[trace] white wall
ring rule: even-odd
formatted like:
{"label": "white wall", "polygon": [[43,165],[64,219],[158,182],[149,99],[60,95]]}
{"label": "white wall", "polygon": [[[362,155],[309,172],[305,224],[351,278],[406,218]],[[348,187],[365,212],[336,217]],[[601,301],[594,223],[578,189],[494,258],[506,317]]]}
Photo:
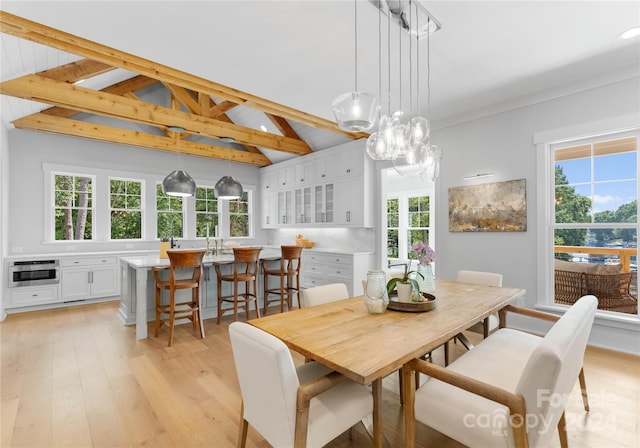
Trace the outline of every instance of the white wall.
{"label": "white wall", "polygon": [[[7,210],[8,198],[8,174],[9,170],[8,163],[8,131],[7,126],[3,121],[0,125],[0,267],[4,270],[4,261],[7,251],[8,227],[8,214]],[[0,321],[5,319],[6,315],[4,308],[4,301],[2,296],[4,289],[5,276],[0,274]]]}
{"label": "white wall", "polygon": [[[97,251],[157,249],[158,243],[152,235],[147,242],[74,241],[72,245],[65,242],[43,243],[43,204],[48,203],[44,198],[44,186],[43,163],[94,168],[109,170],[111,175],[117,176],[123,173],[139,173],[146,182],[160,181],[179,164],[177,154],[39,132],[11,129],[9,133],[9,174],[8,189],[10,193],[8,209],[3,210],[3,218],[8,214],[8,245],[6,249],[8,255],[66,252],[72,246],[74,252]],[[200,158],[182,154],[182,166],[198,183],[213,186],[221,176],[228,174],[234,175],[243,185],[258,185],[258,168],[254,166]],[[256,240],[266,240],[266,235],[259,227],[259,217],[255,225]],[[202,241],[183,241],[182,247],[202,246]],[[255,195],[255,212],[259,214],[259,195]],[[134,247],[125,247],[130,243]]]}
{"label": "white wall", "polygon": [[[438,278],[455,278],[457,271],[463,269],[501,272],[504,276],[504,286],[527,288],[526,307],[533,307],[537,300],[538,290],[536,283],[536,241],[537,197],[536,148],[532,141],[534,133],[566,127],[640,112],[640,79],[637,77],[619,82],[440,129],[433,132],[433,141],[444,151],[436,193],[436,217],[437,223],[436,242],[438,249]],[[495,172],[495,177],[473,181],[473,183],[501,181],[526,178],[527,212],[527,231],[518,233],[453,233],[448,231],[448,188],[473,184],[462,177],[484,172]],[[638,324],[633,331],[619,331],[595,324],[591,343],[640,354]]]}

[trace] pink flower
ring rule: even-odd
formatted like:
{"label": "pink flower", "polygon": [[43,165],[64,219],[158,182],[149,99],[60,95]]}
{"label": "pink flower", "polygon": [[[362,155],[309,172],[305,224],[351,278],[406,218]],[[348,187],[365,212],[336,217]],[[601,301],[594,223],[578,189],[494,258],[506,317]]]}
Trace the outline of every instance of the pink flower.
{"label": "pink flower", "polygon": [[412,246],[412,251],[416,254],[420,264],[424,264],[428,265],[435,260],[435,256],[436,256],[435,252],[432,248],[421,241],[419,241]]}

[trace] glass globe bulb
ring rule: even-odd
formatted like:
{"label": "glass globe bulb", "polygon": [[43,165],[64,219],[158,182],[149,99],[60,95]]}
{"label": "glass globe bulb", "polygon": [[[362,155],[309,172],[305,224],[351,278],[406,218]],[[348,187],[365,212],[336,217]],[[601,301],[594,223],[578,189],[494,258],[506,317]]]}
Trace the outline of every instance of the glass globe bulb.
{"label": "glass globe bulb", "polygon": [[430,125],[429,121],[425,117],[418,116],[411,119],[409,123],[411,144],[416,145],[423,143],[428,143],[430,135]]}

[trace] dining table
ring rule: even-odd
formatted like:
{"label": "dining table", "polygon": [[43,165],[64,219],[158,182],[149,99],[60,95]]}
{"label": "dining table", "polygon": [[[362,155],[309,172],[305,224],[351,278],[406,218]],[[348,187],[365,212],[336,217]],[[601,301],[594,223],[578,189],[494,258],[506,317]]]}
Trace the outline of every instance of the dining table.
{"label": "dining table", "polygon": [[400,369],[403,365],[432,351],[475,323],[487,318],[525,294],[524,288],[496,287],[439,279],[435,280],[435,290],[430,293],[436,298],[430,311],[419,312],[386,310],[381,314],[369,314],[364,301],[364,295],[315,306],[249,320],[250,324],[280,339],[293,351],[323,364],[360,384],[372,386],[374,406],[373,411],[373,442],[375,447],[383,447],[382,416],[382,378]]}

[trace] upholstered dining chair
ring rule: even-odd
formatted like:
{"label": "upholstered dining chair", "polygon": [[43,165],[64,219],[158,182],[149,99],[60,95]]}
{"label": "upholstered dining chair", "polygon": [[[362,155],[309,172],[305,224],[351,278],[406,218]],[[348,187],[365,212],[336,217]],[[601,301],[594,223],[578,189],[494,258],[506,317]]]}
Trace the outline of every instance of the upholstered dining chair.
{"label": "upholstered dining chair", "polygon": [[[234,259],[232,265],[232,273],[222,274],[221,264],[215,264],[215,268],[217,277],[217,293],[218,295],[217,324],[220,324],[222,315],[228,311],[233,311],[234,315],[234,321],[238,320],[238,306],[244,307],[247,319],[249,319],[249,314],[250,304],[253,302],[255,306],[256,318],[260,317],[258,301],[258,294],[257,279],[259,275],[258,269],[259,263],[259,255],[261,251],[262,247],[233,247]],[[232,284],[232,294],[228,295],[223,295],[223,282],[228,282]],[[232,303],[234,307],[223,308],[223,303]],[[240,284],[244,283],[244,288],[240,292]]]}
{"label": "upholstered dining chair", "polygon": [[349,293],[346,284],[342,283],[333,283],[304,289],[302,293],[302,308],[319,305],[349,298]]}
{"label": "upholstered dining chair", "polygon": [[582,369],[584,354],[598,303],[596,297],[591,295],[580,298],[561,318],[529,309],[508,306],[502,312],[506,323],[506,314],[511,312],[546,320],[557,320],[548,333],[542,337],[507,328],[501,328],[445,368],[422,360],[411,361],[403,367],[403,378],[410,378],[414,371],[419,371],[429,377],[414,394],[413,388],[407,388],[405,396],[405,433],[408,445],[414,442],[416,420],[468,446],[548,447],[557,426],[562,448],[568,446],[564,411],[566,402]]}
{"label": "upholstered dining chair", "polygon": [[245,447],[249,423],[274,447],[321,447],[373,413],[373,395],[368,387],[358,384],[316,362],[308,362],[296,368],[289,350],[283,342],[262,330],[243,322],[234,322],[228,327],[242,398],[240,427],[237,447]]}
{"label": "upholstered dining chair", "polygon": [[[205,338],[200,301],[200,289],[202,270],[202,261],[206,250],[171,250],[167,252],[170,264],[168,269],[169,273],[169,279],[163,279],[162,272],[166,271],[166,268],[153,268],[155,283],[155,327],[154,336],[158,337],[160,327],[167,323],[169,328],[168,347],[172,346],[175,319],[186,318],[192,319],[194,331],[199,326],[200,337]],[[185,300],[176,299],[176,292],[184,289],[191,289],[190,298]],[[162,290],[169,290],[169,303],[162,303]]]}
{"label": "upholstered dining chair", "polygon": [[[263,299],[264,303],[263,314],[267,314],[268,307],[269,303],[275,302],[279,302],[280,306],[280,312],[284,312],[284,304],[287,303],[287,309],[291,309],[293,305],[293,297],[295,296],[298,301],[298,307],[300,307],[300,277],[301,259],[303,246],[289,246],[283,245],[281,248],[281,256],[279,260],[279,265],[277,269],[268,267],[274,260],[264,259],[261,261],[264,285],[263,292]],[[278,281],[277,285],[273,288],[269,288],[269,283],[270,277],[275,277]],[[270,295],[275,295],[278,297],[270,299]]]}

